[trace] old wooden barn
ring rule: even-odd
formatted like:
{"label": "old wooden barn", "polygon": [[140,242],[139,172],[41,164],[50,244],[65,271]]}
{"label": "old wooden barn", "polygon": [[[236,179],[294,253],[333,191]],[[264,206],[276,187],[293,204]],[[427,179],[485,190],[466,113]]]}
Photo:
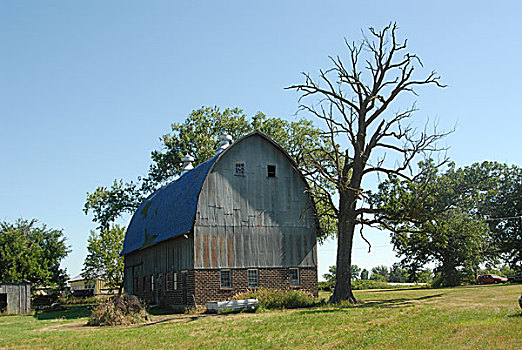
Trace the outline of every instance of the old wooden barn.
{"label": "old wooden barn", "polygon": [[30,312],[31,308],[31,287],[30,283],[24,283],[0,283],[0,313],[15,314],[25,314]]}
{"label": "old wooden barn", "polygon": [[125,263],[124,282],[126,291],[152,303],[189,306],[203,304],[211,300],[224,300],[239,292],[258,287],[304,289],[317,295],[317,263],[316,246],[317,222],[312,201],[307,191],[307,183],[290,156],[274,141],[260,132],[254,132],[229,145],[224,141],[214,157],[185,173],[178,179],[160,189],[147,198],[133,215],[126,233],[123,252]]}

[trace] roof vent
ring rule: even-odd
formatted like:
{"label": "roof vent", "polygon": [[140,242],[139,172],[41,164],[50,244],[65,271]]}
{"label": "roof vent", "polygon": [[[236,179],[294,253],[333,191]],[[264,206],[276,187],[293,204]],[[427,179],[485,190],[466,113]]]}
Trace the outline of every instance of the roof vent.
{"label": "roof vent", "polygon": [[229,147],[232,140],[232,136],[230,135],[221,135],[218,137],[218,141],[221,141],[219,146],[216,151],[216,155],[219,154]]}
{"label": "roof vent", "polygon": [[181,175],[183,175],[193,169],[194,169],[192,163],[194,160],[193,156],[185,155],[186,156],[180,159],[183,161],[183,168],[181,172]]}

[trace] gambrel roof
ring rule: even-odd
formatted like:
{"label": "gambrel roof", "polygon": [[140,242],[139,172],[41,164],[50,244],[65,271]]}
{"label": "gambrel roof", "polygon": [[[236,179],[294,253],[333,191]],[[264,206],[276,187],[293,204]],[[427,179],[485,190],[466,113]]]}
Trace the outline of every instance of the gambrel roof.
{"label": "gambrel roof", "polygon": [[198,197],[204,182],[209,171],[219,155],[217,155],[184,174],[176,180],[156,191],[144,200],[132,217],[125,236],[124,245],[121,255],[125,255],[134,251],[189,232],[192,228],[197,208]]}
{"label": "gambrel roof", "polygon": [[209,173],[216,162],[228,151],[242,141],[252,136],[257,135],[267,140],[282,152],[290,161],[295,170],[302,176],[295,162],[282,147],[265,134],[255,131],[239,139],[222,152],[184,174],[176,180],[154,192],[141,204],[134,214],[128,226],[121,255],[125,255],[132,252],[175,237],[188,233],[192,230],[198,205],[199,195]]}

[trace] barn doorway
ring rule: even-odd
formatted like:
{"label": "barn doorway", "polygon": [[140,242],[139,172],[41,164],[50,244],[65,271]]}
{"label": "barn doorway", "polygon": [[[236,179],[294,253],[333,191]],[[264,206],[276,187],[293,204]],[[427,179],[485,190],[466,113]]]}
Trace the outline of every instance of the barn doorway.
{"label": "barn doorway", "polygon": [[0,293],[0,313],[4,313],[7,312],[7,294],[5,293]]}

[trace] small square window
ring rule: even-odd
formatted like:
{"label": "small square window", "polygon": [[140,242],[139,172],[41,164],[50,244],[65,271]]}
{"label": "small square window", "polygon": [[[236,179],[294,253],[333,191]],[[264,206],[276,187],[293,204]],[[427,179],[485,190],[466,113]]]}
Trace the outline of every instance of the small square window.
{"label": "small square window", "polygon": [[229,270],[221,270],[220,273],[220,287],[223,288],[232,288],[231,271]]}
{"label": "small square window", "polygon": [[290,280],[290,285],[293,286],[299,286],[299,272],[298,268],[291,268],[290,270],[289,268]]}
{"label": "small square window", "polygon": [[236,163],[235,166],[235,175],[242,176],[246,175],[245,174],[245,164],[243,163]]}
{"label": "small square window", "polygon": [[276,176],[276,166],[274,165],[267,165],[267,177],[271,178],[275,178]]}
{"label": "small square window", "polygon": [[259,286],[259,274],[257,269],[249,269],[248,271],[247,269],[248,279],[248,287],[253,288],[255,288]]}

